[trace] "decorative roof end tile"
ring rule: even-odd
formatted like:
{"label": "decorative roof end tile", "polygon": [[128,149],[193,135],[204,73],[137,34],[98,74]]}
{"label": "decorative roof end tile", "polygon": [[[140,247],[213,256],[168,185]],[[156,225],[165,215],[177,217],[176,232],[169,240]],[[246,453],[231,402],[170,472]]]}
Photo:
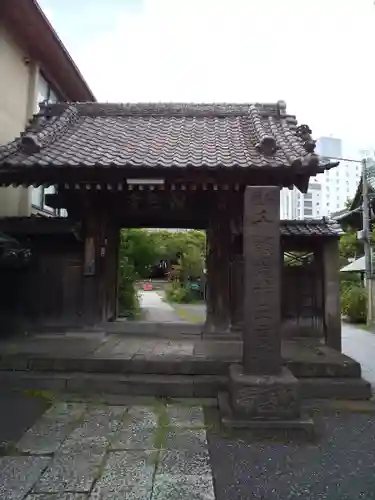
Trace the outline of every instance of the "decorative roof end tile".
{"label": "decorative roof end tile", "polygon": [[314,168],[318,168],[320,163],[320,160],[318,155],[314,153],[309,153],[306,158],[307,158],[309,167]]}
{"label": "decorative roof end tile", "polygon": [[296,134],[301,140],[303,144],[303,146],[307,153],[314,153],[316,145],[316,141],[313,140],[311,136],[312,132],[310,128],[308,125],[302,124],[296,128]]}
{"label": "decorative roof end tile", "polygon": [[38,153],[41,149],[42,146],[39,140],[37,135],[33,133],[26,133],[21,137],[20,142],[20,148],[22,152],[28,155],[32,155]]}
{"label": "decorative roof end tile", "polygon": [[256,146],[257,151],[261,153],[266,156],[272,156],[279,148],[277,145],[276,140],[271,136],[264,136]]}
{"label": "decorative roof end tile", "polygon": [[281,100],[279,101],[278,101],[276,105],[277,107],[277,111],[280,116],[282,116],[286,115],[286,110],[287,106],[285,101]]}

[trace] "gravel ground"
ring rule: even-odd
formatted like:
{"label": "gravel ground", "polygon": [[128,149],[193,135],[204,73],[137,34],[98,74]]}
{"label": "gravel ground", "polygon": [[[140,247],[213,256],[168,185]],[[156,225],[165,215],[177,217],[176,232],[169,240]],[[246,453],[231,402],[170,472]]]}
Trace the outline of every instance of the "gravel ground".
{"label": "gravel ground", "polygon": [[207,433],[217,500],[293,500],[298,499],[321,500],[375,500],[375,415],[359,413],[332,413],[317,416],[316,420],[324,435],[316,443],[256,441],[242,433],[240,438],[229,437],[225,438],[214,432]]}

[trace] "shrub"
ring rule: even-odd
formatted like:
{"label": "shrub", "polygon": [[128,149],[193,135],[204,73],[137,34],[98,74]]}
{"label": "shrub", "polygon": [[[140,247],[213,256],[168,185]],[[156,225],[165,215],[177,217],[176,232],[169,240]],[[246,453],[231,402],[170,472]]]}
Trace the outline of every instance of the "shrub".
{"label": "shrub", "polygon": [[118,299],[119,315],[131,319],[135,319],[140,313],[140,308],[138,296],[135,288],[136,280],[136,275],[133,266],[125,256],[123,256],[120,262],[118,280]]}
{"label": "shrub", "polygon": [[181,285],[179,281],[169,284],[166,288],[166,294],[167,298],[170,302],[181,303],[189,303],[194,301],[194,295],[190,289],[185,286]]}
{"label": "shrub", "polygon": [[341,306],[342,314],[348,318],[351,322],[358,323],[362,323],[366,322],[367,310],[367,295],[365,287],[356,283],[351,283],[347,282],[341,294]]}

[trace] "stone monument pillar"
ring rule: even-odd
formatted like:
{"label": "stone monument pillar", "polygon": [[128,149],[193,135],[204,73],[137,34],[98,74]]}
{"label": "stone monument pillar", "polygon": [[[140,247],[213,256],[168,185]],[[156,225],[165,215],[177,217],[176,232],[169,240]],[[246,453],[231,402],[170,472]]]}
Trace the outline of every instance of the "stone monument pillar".
{"label": "stone monument pillar", "polygon": [[244,277],[244,289],[243,356],[243,365],[231,365],[229,376],[229,405],[231,409],[233,421],[240,421],[250,427],[277,427],[282,422],[281,427],[285,427],[285,421],[295,422],[300,418],[299,383],[289,370],[284,367],[281,355],[280,258],[280,230],[279,205],[280,191],[278,187],[246,187],[244,199],[243,239]]}

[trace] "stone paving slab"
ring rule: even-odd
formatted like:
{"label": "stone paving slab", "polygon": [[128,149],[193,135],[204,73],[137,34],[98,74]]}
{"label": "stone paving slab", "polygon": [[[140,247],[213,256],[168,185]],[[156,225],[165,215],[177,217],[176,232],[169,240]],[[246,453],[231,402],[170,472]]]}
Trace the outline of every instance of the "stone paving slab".
{"label": "stone paving slab", "polygon": [[45,457],[25,456],[14,456],[10,457],[0,457],[0,496],[1,500],[23,500],[25,496],[31,489],[37,481],[44,469],[48,466],[50,459]]}
{"label": "stone paving slab", "polygon": [[[213,491],[203,410],[197,400],[180,402],[174,401],[167,403],[157,399],[133,398],[127,397],[123,404],[109,405],[93,401],[56,402],[24,436],[15,447],[21,454],[25,449],[30,456],[12,456],[0,458],[0,498],[6,500],[104,500],[128,499],[141,500],[186,498],[190,487],[195,489],[190,498],[211,500]],[[202,476],[201,483],[197,482],[197,476]],[[49,456],[40,456],[47,452]]]}
{"label": "stone paving slab", "polygon": [[211,474],[205,475],[188,476],[180,475],[158,474],[155,480],[152,498],[152,500],[215,500],[215,497],[212,478]]}
{"label": "stone paving slab", "polygon": [[121,490],[125,492],[129,486],[136,486],[145,489],[152,489],[153,478],[156,464],[158,459],[158,452],[149,451],[129,450],[109,453],[107,461],[101,476],[96,485],[97,489],[104,489],[108,491],[116,492]]}
{"label": "stone paving slab", "polygon": [[207,450],[197,452],[193,450],[174,449],[176,450],[162,450],[160,453],[159,461],[157,469],[157,474],[164,474],[177,476],[182,475],[205,475],[210,474],[211,469],[209,455]]}
{"label": "stone paving slab", "polygon": [[204,427],[204,415],[203,410],[201,406],[186,406],[181,404],[179,405],[167,405],[167,410],[168,420],[171,426],[180,427]]}
{"label": "stone paving slab", "polygon": [[182,450],[189,450],[198,452],[206,449],[207,444],[206,431],[203,429],[184,429],[178,428],[176,429],[168,429],[165,434],[165,438],[163,448],[171,450],[175,449]]}
{"label": "stone paving slab", "polygon": [[70,433],[74,424],[83,414],[86,408],[85,405],[77,403],[59,403],[51,407],[33,427],[28,430],[17,444],[17,448],[20,452],[45,455],[55,452]]}
{"label": "stone paving slab", "polygon": [[143,450],[148,451],[157,450],[158,446],[157,442],[155,438],[155,428],[143,428],[143,429],[138,426],[130,426],[130,427],[121,432],[110,444],[110,449],[115,451],[128,450]]}
{"label": "stone paving slab", "polygon": [[89,492],[95,480],[98,478],[106,451],[102,450],[100,454],[85,451],[73,456],[69,453],[57,453],[46,470],[42,475],[33,490],[36,493],[50,493],[71,492],[82,493]]}
{"label": "stone paving slab", "polygon": [[155,428],[158,423],[158,417],[156,407],[152,406],[142,406],[136,405],[131,407],[130,407],[124,418],[127,426],[134,424],[138,425],[141,428]]}
{"label": "stone paving slab", "polygon": [[129,485],[124,488],[121,488],[116,491],[113,491],[107,488],[101,487],[96,487],[90,496],[88,500],[152,500],[152,486],[146,487],[141,486],[137,485]]}
{"label": "stone paving slab", "polygon": [[87,497],[88,498],[86,494],[64,493],[59,493],[57,494],[31,494],[27,496],[25,500],[87,500]]}

